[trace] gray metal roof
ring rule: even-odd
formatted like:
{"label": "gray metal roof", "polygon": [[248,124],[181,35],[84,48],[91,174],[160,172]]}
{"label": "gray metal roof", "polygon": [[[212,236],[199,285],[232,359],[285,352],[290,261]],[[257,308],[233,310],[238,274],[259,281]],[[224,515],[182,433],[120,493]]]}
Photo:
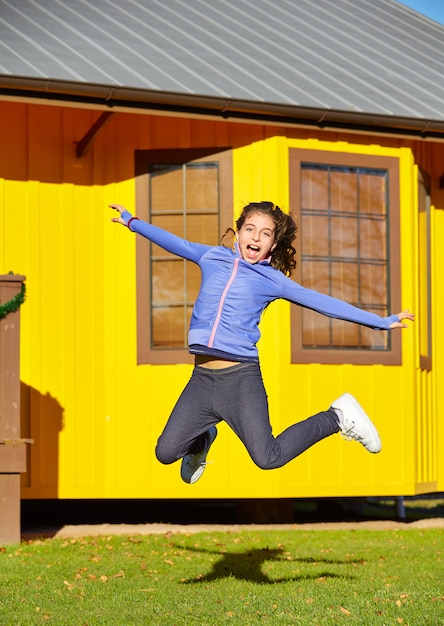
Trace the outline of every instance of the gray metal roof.
{"label": "gray metal roof", "polygon": [[405,118],[444,130],[444,27],[393,0],[0,0],[0,95],[38,92],[39,97],[63,96],[67,100],[81,99],[112,104],[187,106],[191,108],[224,111],[225,116],[241,111],[256,115],[319,116],[320,112],[335,112],[338,120],[360,115],[378,119]]}

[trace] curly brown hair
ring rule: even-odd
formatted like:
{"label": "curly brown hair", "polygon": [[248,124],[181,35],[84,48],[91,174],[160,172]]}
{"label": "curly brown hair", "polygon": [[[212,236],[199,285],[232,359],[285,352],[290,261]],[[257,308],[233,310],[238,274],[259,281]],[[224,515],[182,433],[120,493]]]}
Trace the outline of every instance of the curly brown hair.
{"label": "curly brown hair", "polygon": [[[273,220],[275,224],[275,231],[274,235],[276,245],[271,254],[271,265],[288,276],[291,275],[296,266],[296,250],[292,244],[296,236],[297,230],[297,226],[291,215],[282,211],[280,207],[269,201],[251,203],[245,206],[236,222],[236,227],[239,232],[249,214],[260,213],[270,216]],[[226,231],[235,234],[231,228]]]}

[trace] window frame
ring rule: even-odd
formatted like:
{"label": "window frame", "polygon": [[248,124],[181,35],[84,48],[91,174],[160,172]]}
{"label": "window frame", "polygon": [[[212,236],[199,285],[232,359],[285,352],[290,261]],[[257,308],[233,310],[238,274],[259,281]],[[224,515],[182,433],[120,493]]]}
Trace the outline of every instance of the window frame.
{"label": "window frame", "polygon": [[[420,361],[420,369],[431,371],[432,367],[432,334],[431,321],[432,299],[431,276],[431,179],[428,173],[418,167],[418,282],[419,308],[418,312],[419,326],[418,328],[420,337],[419,345]],[[425,282],[425,303],[423,299],[421,280],[422,280],[421,273],[424,268],[426,273]],[[425,232],[421,229],[420,220],[420,216],[422,212],[425,214]],[[423,354],[422,346],[427,343],[427,354]],[[424,192],[424,206],[422,206],[420,194]]]}
{"label": "window frame", "polygon": [[[400,199],[399,176],[399,158],[351,153],[304,149],[289,148],[290,207],[297,224],[301,224],[300,190],[301,186],[301,163],[308,163],[346,167],[356,167],[388,170],[388,249],[389,253],[388,264],[388,272],[389,276],[387,288],[390,310],[388,314],[396,313],[401,310],[401,274],[400,251]],[[374,364],[397,365],[402,364],[402,353],[401,332],[392,332],[389,348],[385,350],[373,350],[369,348],[331,348],[308,348],[303,346],[302,331],[302,307],[291,306],[291,363],[350,364],[370,365]],[[294,281],[301,283],[301,261],[299,261],[293,276]],[[298,237],[305,236],[298,230]],[[298,247],[298,239],[296,239],[296,250]]]}
{"label": "window frame", "polygon": [[[232,153],[231,148],[222,147],[212,148],[199,148],[144,150],[135,150],[135,198],[136,214],[141,220],[149,221],[149,209],[148,198],[150,166],[157,164],[175,164],[182,165],[193,161],[208,162],[219,161],[219,231],[221,238],[224,230],[233,226],[233,192],[232,169]],[[189,354],[188,349],[155,349],[151,347],[151,323],[150,318],[151,302],[150,241],[139,235],[136,240],[136,288],[137,310],[137,365],[148,364],[192,364],[195,356]]]}

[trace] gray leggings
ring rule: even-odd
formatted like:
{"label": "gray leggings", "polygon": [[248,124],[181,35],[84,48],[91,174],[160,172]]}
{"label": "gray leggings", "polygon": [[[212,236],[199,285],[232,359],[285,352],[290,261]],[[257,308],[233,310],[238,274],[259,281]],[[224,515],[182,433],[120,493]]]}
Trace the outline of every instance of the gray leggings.
{"label": "gray leggings", "polygon": [[273,436],[269,418],[267,398],[259,365],[254,363],[242,363],[225,369],[214,370],[200,366],[195,366],[190,380],[180,396],[158,441],[156,449],[156,456],[161,463],[170,464],[187,454],[201,451],[205,443],[204,435],[208,428],[222,421],[226,422],[242,441],[255,464],[263,469],[273,469],[283,466],[322,439],[339,431],[337,413],[331,409],[317,414],[286,429],[277,437]]}

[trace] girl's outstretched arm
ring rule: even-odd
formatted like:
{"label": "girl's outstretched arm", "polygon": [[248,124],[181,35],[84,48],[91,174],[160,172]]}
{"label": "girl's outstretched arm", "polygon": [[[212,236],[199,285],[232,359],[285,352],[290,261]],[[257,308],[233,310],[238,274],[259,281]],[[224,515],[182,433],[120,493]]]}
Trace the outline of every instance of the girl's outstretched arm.
{"label": "girl's outstretched arm", "polygon": [[166,230],[132,216],[125,207],[119,204],[112,204],[108,206],[120,213],[119,217],[112,218],[112,221],[128,227],[133,232],[141,235],[169,252],[198,264],[202,256],[212,247],[204,244],[191,242],[176,235]]}
{"label": "girl's outstretched arm", "polygon": [[353,322],[377,330],[387,330],[397,328],[405,328],[406,324],[401,321],[405,319],[414,320],[414,315],[407,310],[403,311],[398,315],[393,314],[387,317],[382,317],[376,314],[357,307],[337,298],[304,287],[289,278],[282,276],[280,278],[283,289],[282,297],[293,303],[318,312],[329,317],[346,321]]}

